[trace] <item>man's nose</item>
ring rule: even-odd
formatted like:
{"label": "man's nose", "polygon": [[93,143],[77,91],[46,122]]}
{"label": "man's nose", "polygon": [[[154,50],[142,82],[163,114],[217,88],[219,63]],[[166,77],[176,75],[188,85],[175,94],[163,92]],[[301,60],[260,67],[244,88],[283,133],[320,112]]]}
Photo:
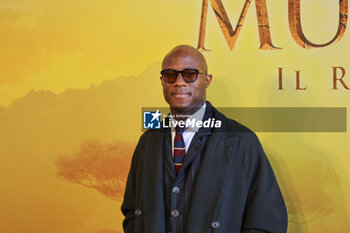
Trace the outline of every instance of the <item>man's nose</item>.
{"label": "man's nose", "polygon": [[174,84],[177,86],[183,86],[187,85],[187,84],[184,79],[181,73],[178,73],[177,79],[176,80]]}

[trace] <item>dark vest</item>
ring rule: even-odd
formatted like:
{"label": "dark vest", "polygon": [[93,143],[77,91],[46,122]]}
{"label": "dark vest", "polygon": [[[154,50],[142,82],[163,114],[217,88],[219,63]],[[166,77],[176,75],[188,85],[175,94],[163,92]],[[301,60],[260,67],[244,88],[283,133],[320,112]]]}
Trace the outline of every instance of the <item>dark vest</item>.
{"label": "dark vest", "polygon": [[[183,229],[185,229],[187,224],[192,224],[187,222],[189,210],[188,208],[192,198],[192,191],[195,184],[196,176],[198,169],[200,169],[201,159],[206,147],[206,143],[211,133],[211,129],[204,128],[200,128],[194,136],[184,159],[182,167],[178,175],[177,176],[173,160],[171,142],[171,133],[169,129],[164,138],[164,185],[166,221],[167,232],[176,233],[183,233]],[[211,118],[213,114],[211,105],[207,103],[206,110],[203,119],[204,120]]]}

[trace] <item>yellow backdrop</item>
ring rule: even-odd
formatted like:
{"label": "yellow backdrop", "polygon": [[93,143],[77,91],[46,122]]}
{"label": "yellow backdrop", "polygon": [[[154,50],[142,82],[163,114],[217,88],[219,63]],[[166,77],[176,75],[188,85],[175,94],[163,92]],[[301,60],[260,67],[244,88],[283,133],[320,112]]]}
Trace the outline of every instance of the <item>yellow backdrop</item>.
{"label": "yellow backdrop", "polygon": [[[166,106],[162,93],[159,77],[161,59],[169,49],[179,44],[189,44],[197,47],[202,1],[196,0],[111,1],[61,0],[0,0],[0,233],[122,233],[120,207],[125,180],[132,151],[141,133],[141,107]],[[350,107],[350,91],[338,83],[339,90],[333,90],[333,67],[340,66],[349,71],[350,32],[346,31],[341,41],[326,47],[315,49],[303,49],[292,38],[288,24],[288,0],[266,0],[272,41],[281,50],[259,50],[260,43],[254,1],[250,7],[234,48],[230,50],[210,4],[207,18],[205,47],[211,51],[205,52],[213,80],[208,90],[208,98],[214,106],[237,107]],[[289,233],[345,233],[350,227],[348,221],[350,208],[349,133],[257,133],[275,172],[286,202],[289,214]],[[306,37],[314,43],[326,43],[335,35],[338,26],[339,2],[334,0],[301,0],[301,13],[302,27]],[[235,27],[245,0],[222,0],[228,16]],[[278,90],[278,67],[283,67],[283,90]],[[300,71],[300,85],[307,90],[296,90],[296,71]],[[346,73],[343,80],[350,88],[350,79]]]}

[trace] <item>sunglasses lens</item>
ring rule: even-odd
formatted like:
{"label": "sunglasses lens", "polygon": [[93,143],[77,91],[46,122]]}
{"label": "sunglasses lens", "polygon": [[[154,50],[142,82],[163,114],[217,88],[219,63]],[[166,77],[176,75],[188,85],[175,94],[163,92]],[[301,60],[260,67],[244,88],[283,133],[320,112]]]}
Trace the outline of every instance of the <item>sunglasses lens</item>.
{"label": "sunglasses lens", "polygon": [[183,72],[183,77],[185,80],[185,81],[190,83],[195,81],[197,79],[198,75],[198,71],[193,69],[185,69]]}
{"label": "sunglasses lens", "polygon": [[175,82],[177,77],[177,73],[174,71],[168,70],[166,70],[162,72],[162,76],[164,80],[165,81],[169,83],[171,83]]}

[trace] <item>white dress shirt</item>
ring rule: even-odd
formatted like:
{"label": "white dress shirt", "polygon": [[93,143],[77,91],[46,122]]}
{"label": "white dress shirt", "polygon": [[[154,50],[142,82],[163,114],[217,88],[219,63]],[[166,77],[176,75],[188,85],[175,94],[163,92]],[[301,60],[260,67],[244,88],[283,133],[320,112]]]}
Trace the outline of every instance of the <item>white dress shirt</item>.
{"label": "white dress shirt", "polygon": [[[195,124],[193,128],[190,124],[185,130],[183,133],[183,137],[187,154],[188,149],[195,134],[199,129]],[[203,120],[204,115],[206,108],[206,103],[204,103],[204,105],[186,120],[186,122],[195,119],[196,121],[200,120]],[[171,128],[172,144],[172,153],[173,155],[174,147],[175,129],[174,124],[171,124]],[[174,123],[176,121],[171,114],[171,119]]]}

